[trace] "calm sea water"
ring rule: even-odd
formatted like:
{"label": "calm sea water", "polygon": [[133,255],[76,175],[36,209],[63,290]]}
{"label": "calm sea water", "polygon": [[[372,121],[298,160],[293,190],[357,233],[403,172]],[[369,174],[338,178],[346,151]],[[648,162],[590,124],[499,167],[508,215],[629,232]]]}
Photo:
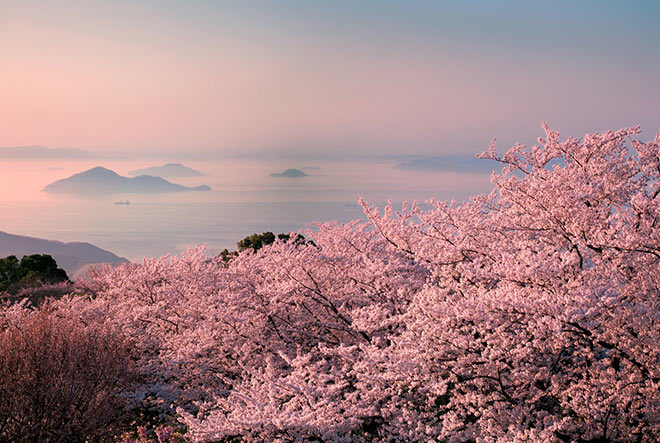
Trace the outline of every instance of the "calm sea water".
{"label": "calm sea water", "polygon": [[[309,163],[236,158],[209,162],[184,162],[188,166],[206,173],[203,177],[170,180],[188,186],[206,184],[212,187],[213,192],[190,192],[152,195],[132,194],[101,196],[95,198],[52,195],[40,191],[49,183],[101,164],[124,176],[129,170],[157,165],[165,162],[112,160],[68,161],[49,160],[45,161],[0,160],[0,231],[63,241],[86,241],[132,260],[176,253],[190,246],[205,243],[212,252],[234,247],[237,241],[249,234],[269,230],[277,233],[296,231],[315,221],[347,221],[363,217],[362,208],[357,205],[358,195],[381,207],[389,198],[397,204],[405,200],[448,199],[462,199],[491,189],[488,173],[470,173],[404,171],[393,168],[394,162],[342,161],[321,161]],[[279,172],[288,168],[299,168],[310,176],[296,179],[270,177],[270,173]],[[125,200],[131,201],[127,206],[112,203]]]}

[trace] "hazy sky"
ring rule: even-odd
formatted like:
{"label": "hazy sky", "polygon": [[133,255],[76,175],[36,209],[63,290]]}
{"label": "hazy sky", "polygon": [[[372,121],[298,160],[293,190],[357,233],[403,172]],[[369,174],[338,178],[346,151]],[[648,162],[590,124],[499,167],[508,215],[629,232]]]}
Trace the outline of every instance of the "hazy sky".
{"label": "hazy sky", "polygon": [[378,0],[166,1],[112,0],[108,1],[0,0],[0,146],[34,145],[77,147],[94,151],[140,153],[163,152],[197,154],[275,153],[290,152],[385,154],[465,154],[483,151],[492,137],[497,137],[502,146],[518,140],[533,141],[540,133],[542,119],[566,135],[640,124],[648,135],[660,128],[660,1],[592,1],[396,1]]}

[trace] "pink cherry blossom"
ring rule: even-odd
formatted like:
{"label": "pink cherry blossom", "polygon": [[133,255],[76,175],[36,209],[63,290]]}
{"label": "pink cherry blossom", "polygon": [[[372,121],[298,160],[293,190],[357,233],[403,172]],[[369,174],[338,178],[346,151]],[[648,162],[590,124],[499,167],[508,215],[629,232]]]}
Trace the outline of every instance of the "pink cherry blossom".
{"label": "pink cherry blossom", "polygon": [[180,255],[96,270],[87,284],[93,295],[59,301],[57,308],[69,315],[119,328],[136,343],[138,367],[144,383],[128,394],[137,402],[177,414],[194,442],[237,438],[243,441],[554,441],[658,441],[660,429],[660,135],[650,142],[637,141],[638,127],[565,139],[545,126],[545,137],[533,148],[518,144],[500,157],[493,146],[480,156],[501,162],[502,172],[492,174],[493,192],[462,202],[429,201],[427,210],[414,203],[396,212],[391,203],[381,210],[361,201],[368,221],[318,224],[302,233],[314,243],[277,242],[256,252],[246,251],[227,262],[206,255],[203,245]]}

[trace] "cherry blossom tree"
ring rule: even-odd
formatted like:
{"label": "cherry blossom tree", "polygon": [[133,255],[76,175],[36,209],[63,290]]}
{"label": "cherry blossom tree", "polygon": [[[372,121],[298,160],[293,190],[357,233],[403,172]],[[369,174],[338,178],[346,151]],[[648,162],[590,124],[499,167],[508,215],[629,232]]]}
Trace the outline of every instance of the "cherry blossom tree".
{"label": "cherry blossom tree", "polygon": [[202,246],[182,254],[96,270],[87,283],[90,296],[59,300],[55,304],[62,314],[121,331],[135,343],[141,384],[124,393],[135,402],[175,414],[187,428],[186,437],[196,441],[236,440],[247,441],[566,441],[658,441],[660,432],[660,136],[649,142],[637,141],[638,127],[563,140],[546,126],[544,138],[531,148],[518,144],[500,157],[493,147],[480,156],[500,162],[502,170],[492,176],[494,191],[463,202],[428,201],[429,210],[414,203],[396,212],[391,204],[380,210],[362,201],[367,221],[318,224],[302,234],[311,242],[279,240],[258,250],[247,249],[228,261],[207,255]]}
{"label": "cherry blossom tree", "polygon": [[493,148],[481,155],[505,164],[501,174],[493,174],[494,193],[463,203],[436,203],[433,211],[410,210],[392,218],[389,207],[384,218],[371,208],[366,209],[374,225],[398,250],[406,250],[419,261],[428,263],[433,276],[423,290],[417,294],[407,313],[407,329],[397,351],[411,357],[422,378],[427,395],[436,398],[432,407],[438,419],[431,429],[438,437],[460,441],[480,438],[555,441],[655,441],[659,434],[659,336],[660,232],[658,228],[659,209],[660,137],[649,143],[630,140],[639,128],[586,136],[561,142],[557,133],[546,128],[546,137],[530,150],[519,144],[499,158]]}

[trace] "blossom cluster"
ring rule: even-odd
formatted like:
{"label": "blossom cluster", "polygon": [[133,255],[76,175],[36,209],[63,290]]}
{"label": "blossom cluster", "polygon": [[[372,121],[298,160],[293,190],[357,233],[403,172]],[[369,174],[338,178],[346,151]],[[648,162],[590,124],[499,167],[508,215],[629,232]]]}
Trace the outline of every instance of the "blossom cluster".
{"label": "blossom cluster", "polygon": [[132,338],[143,383],[130,394],[134,400],[175,412],[192,440],[303,441],[658,441],[660,432],[660,135],[648,143],[636,140],[638,127],[565,139],[546,127],[546,134],[535,147],[517,145],[500,157],[493,147],[480,156],[501,162],[502,170],[492,176],[494,191],[463,202],[429,201],[423,208],[415,203],[396,211],[391,204],[381,210],[363,202],[367,221],[317,224],[303,234],[312,242],[278,241],[257,251],[248,250],[227,261],[207,255],[201,246],[182,254],[97,270],[88,283],[94,295],[60,302],[59,309],[88,322],[107,323]]}

